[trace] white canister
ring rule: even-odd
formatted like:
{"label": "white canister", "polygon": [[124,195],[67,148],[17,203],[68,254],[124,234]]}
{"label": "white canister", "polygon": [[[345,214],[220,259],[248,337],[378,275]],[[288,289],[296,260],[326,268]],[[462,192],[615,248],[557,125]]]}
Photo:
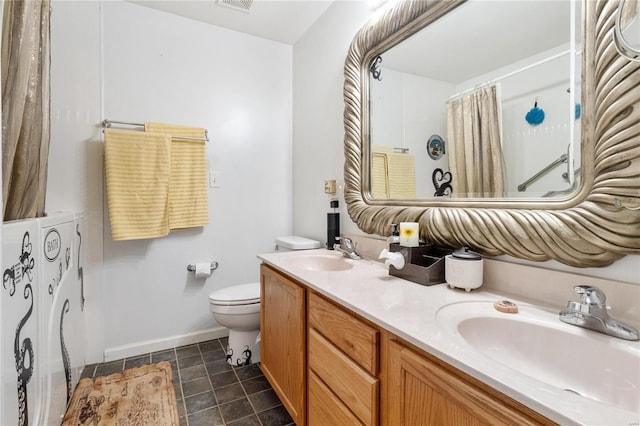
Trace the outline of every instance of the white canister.
{"label": "white canister", "polygon": [[477,253],[472,251],[466,247],[445,257],[445,282],[452,288],[462,288],[468,291],[475,289],[481,286],[483,282],[483,258]]}

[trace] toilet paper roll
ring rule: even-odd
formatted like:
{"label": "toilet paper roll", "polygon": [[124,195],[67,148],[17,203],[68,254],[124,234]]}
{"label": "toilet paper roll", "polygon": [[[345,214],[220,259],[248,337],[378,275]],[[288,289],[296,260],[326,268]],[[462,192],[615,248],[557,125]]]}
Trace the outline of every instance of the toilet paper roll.
{"label": "toilet paper roll", "polygon": [[211,275],[211,264],[207,262],[201,262],[195,264],[195,278],[200,279],[206,278]]}

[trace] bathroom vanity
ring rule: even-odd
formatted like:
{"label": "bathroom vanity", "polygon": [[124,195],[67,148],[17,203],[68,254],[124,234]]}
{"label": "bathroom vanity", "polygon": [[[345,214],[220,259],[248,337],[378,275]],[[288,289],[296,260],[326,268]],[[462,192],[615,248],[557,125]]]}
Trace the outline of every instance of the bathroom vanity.
{"label": "bathroom vanity", "polygon": [[[335,424],[397,425],[438,424],[548,424],[630,423],[638,420],[639,413],[614,407],[542,383],[479,354],[463,343],[447,323],[456,322],[456,311],[473,311],[476,305],[491,305],[505,297],[482,289],[469,293],[442,285],[426,287],[390,275],[379,262],[347,259],[326,249],[299,253],[261,254],[262,316],[262,370],[296,423],[300,425]],[[516,301],[523,309],[523,318],[527,315],[528,303]],[[548,351],[547,342],[539,341],[538,346]],[[639,350],[637,342],[631,342],[631,350]]]}

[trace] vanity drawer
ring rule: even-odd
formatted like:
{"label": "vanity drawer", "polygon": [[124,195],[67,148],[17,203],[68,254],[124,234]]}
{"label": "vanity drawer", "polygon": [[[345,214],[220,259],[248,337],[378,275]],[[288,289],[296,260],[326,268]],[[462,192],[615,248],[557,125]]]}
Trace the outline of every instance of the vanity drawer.
{"label": "vanity drawer", "polygon": [[311,374],[315,374],[345,406],[349,408],[359,420],[368,425],[377,424],[378,402],[378,380],[370,375],[359,366],[355,362],[345,355],[314,329],[309,329],[308,336],[308,366]]}
{"label": "vanity drawer", "polygon": [[310,328],[314,328],[319,331],[338,348],[344,352],[372,375],[377,375],[378,369],[378,361],[379,331],[356,317],[331,303],[317,294],[309,292],[308,303],[308,324]]}
{"label": "vanity drawer", "polygon": [[310,371],[308,377],[308,400],[309,404],[308,411],[308,426],[343,425],[364,425],[326,385],[320,379],[316,374]]}

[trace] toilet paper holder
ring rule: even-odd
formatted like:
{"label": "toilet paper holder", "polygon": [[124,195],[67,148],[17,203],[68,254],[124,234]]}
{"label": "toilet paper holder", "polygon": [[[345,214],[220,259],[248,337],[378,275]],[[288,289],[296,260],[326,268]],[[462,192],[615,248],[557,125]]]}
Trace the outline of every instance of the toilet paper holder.
{"label": "toilet paper holder", "polygon": [[[218,268],[219,267],[219,263],[216,261],[212,261],[210,267],[212,272]],[[195,264],[191,264],[187,265],[187,270],[191,272],[195,272],[196,271],[196,267]]]}

